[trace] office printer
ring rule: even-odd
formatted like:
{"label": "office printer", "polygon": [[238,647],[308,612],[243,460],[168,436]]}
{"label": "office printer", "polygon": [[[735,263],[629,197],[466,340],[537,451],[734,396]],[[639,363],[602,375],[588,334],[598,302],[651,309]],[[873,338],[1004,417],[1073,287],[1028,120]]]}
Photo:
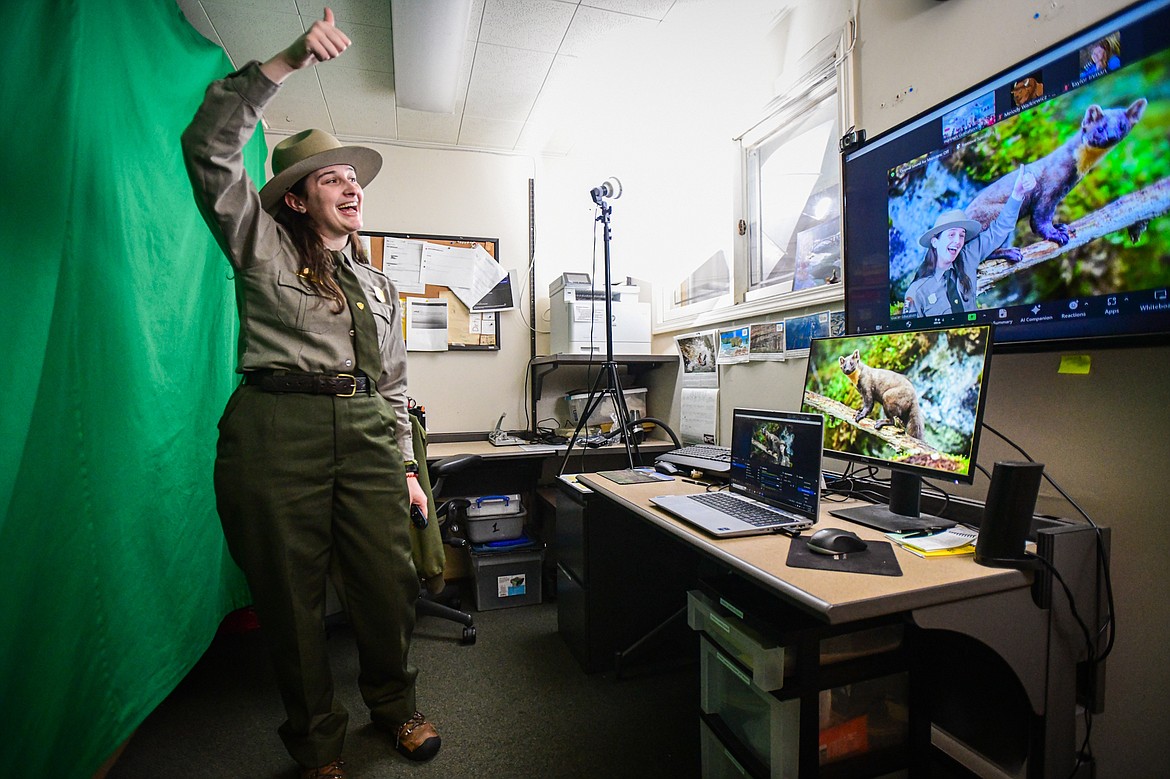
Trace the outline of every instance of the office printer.
{"label": "office printer", "polygon": [[[583,354],[594,353],[604,356],[606,351],[606,291],[603,284],[594,285],[589,273],[564,273],[550,284],[550,351],[554,354]],[[613,284],[609,291],[611,301],[613,349],[615,354],[651,354],[651,308],[649,303],[639,302],[640,288],[627,278],[625,284]]]}

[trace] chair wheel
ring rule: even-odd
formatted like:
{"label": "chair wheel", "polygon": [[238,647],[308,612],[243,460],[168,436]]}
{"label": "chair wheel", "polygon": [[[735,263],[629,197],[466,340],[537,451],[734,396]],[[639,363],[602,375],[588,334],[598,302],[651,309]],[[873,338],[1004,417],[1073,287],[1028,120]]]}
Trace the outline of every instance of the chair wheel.
{"label": "chair wheel", "polygon": [[476,630],[474,626],[468,626],[463,629],[462,643],[466,645],[471,645],[476,643]]}

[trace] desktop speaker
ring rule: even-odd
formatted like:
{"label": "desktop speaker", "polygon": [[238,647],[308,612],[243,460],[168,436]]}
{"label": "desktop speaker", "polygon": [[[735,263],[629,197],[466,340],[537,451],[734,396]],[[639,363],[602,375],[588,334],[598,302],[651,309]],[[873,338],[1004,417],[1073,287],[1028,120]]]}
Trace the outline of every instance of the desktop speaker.
{"label": "desktop speaker", "polygon": [[1013,568],[1035,568],[1035,561],[1025,554],[1025,545],[1033,516],[1044,466],[1033,462],[996,462],[994,467],[978,537],[974,558],[976,563],[990,567]]}

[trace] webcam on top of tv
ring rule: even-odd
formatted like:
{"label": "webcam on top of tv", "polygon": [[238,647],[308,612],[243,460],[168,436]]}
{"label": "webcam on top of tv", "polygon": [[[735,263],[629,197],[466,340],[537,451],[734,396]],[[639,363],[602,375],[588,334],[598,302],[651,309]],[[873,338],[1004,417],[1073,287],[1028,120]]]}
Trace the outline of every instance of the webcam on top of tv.
{"label": "webcam on top of tv", "polygon": [[841,137],[839,144],[839,151],[844,152],[849,151],[862,145],[866,139],[866,132],[864,129],[858,130],[851,126],[848,131]]}

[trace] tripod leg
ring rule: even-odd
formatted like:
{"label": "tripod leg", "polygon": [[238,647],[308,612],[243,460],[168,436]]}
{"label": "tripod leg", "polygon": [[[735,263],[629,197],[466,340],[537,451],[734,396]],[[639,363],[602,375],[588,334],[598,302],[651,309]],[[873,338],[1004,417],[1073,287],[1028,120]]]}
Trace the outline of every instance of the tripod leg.
{"label": "tripod leg", "polygon": [[621,385],[616,362],[608,362],[607,367],[610,377],[610,382],[618,428],[624,444],[630,469],[635,468],[635,455],[640,463],[641,456],[633,437],[632,432],[628,430],[630,420],[630,416]]}
{"label": "tripod leg", "polygon": [[607,375],[604,370],[598,374],[594,382],[579,421],[569,442],[562,460],[562,464],[558,474],[563,474],[568,462],[571,452],[588,420],[600,403],[608,389],[600,389],[601,382],[607,379]]}

